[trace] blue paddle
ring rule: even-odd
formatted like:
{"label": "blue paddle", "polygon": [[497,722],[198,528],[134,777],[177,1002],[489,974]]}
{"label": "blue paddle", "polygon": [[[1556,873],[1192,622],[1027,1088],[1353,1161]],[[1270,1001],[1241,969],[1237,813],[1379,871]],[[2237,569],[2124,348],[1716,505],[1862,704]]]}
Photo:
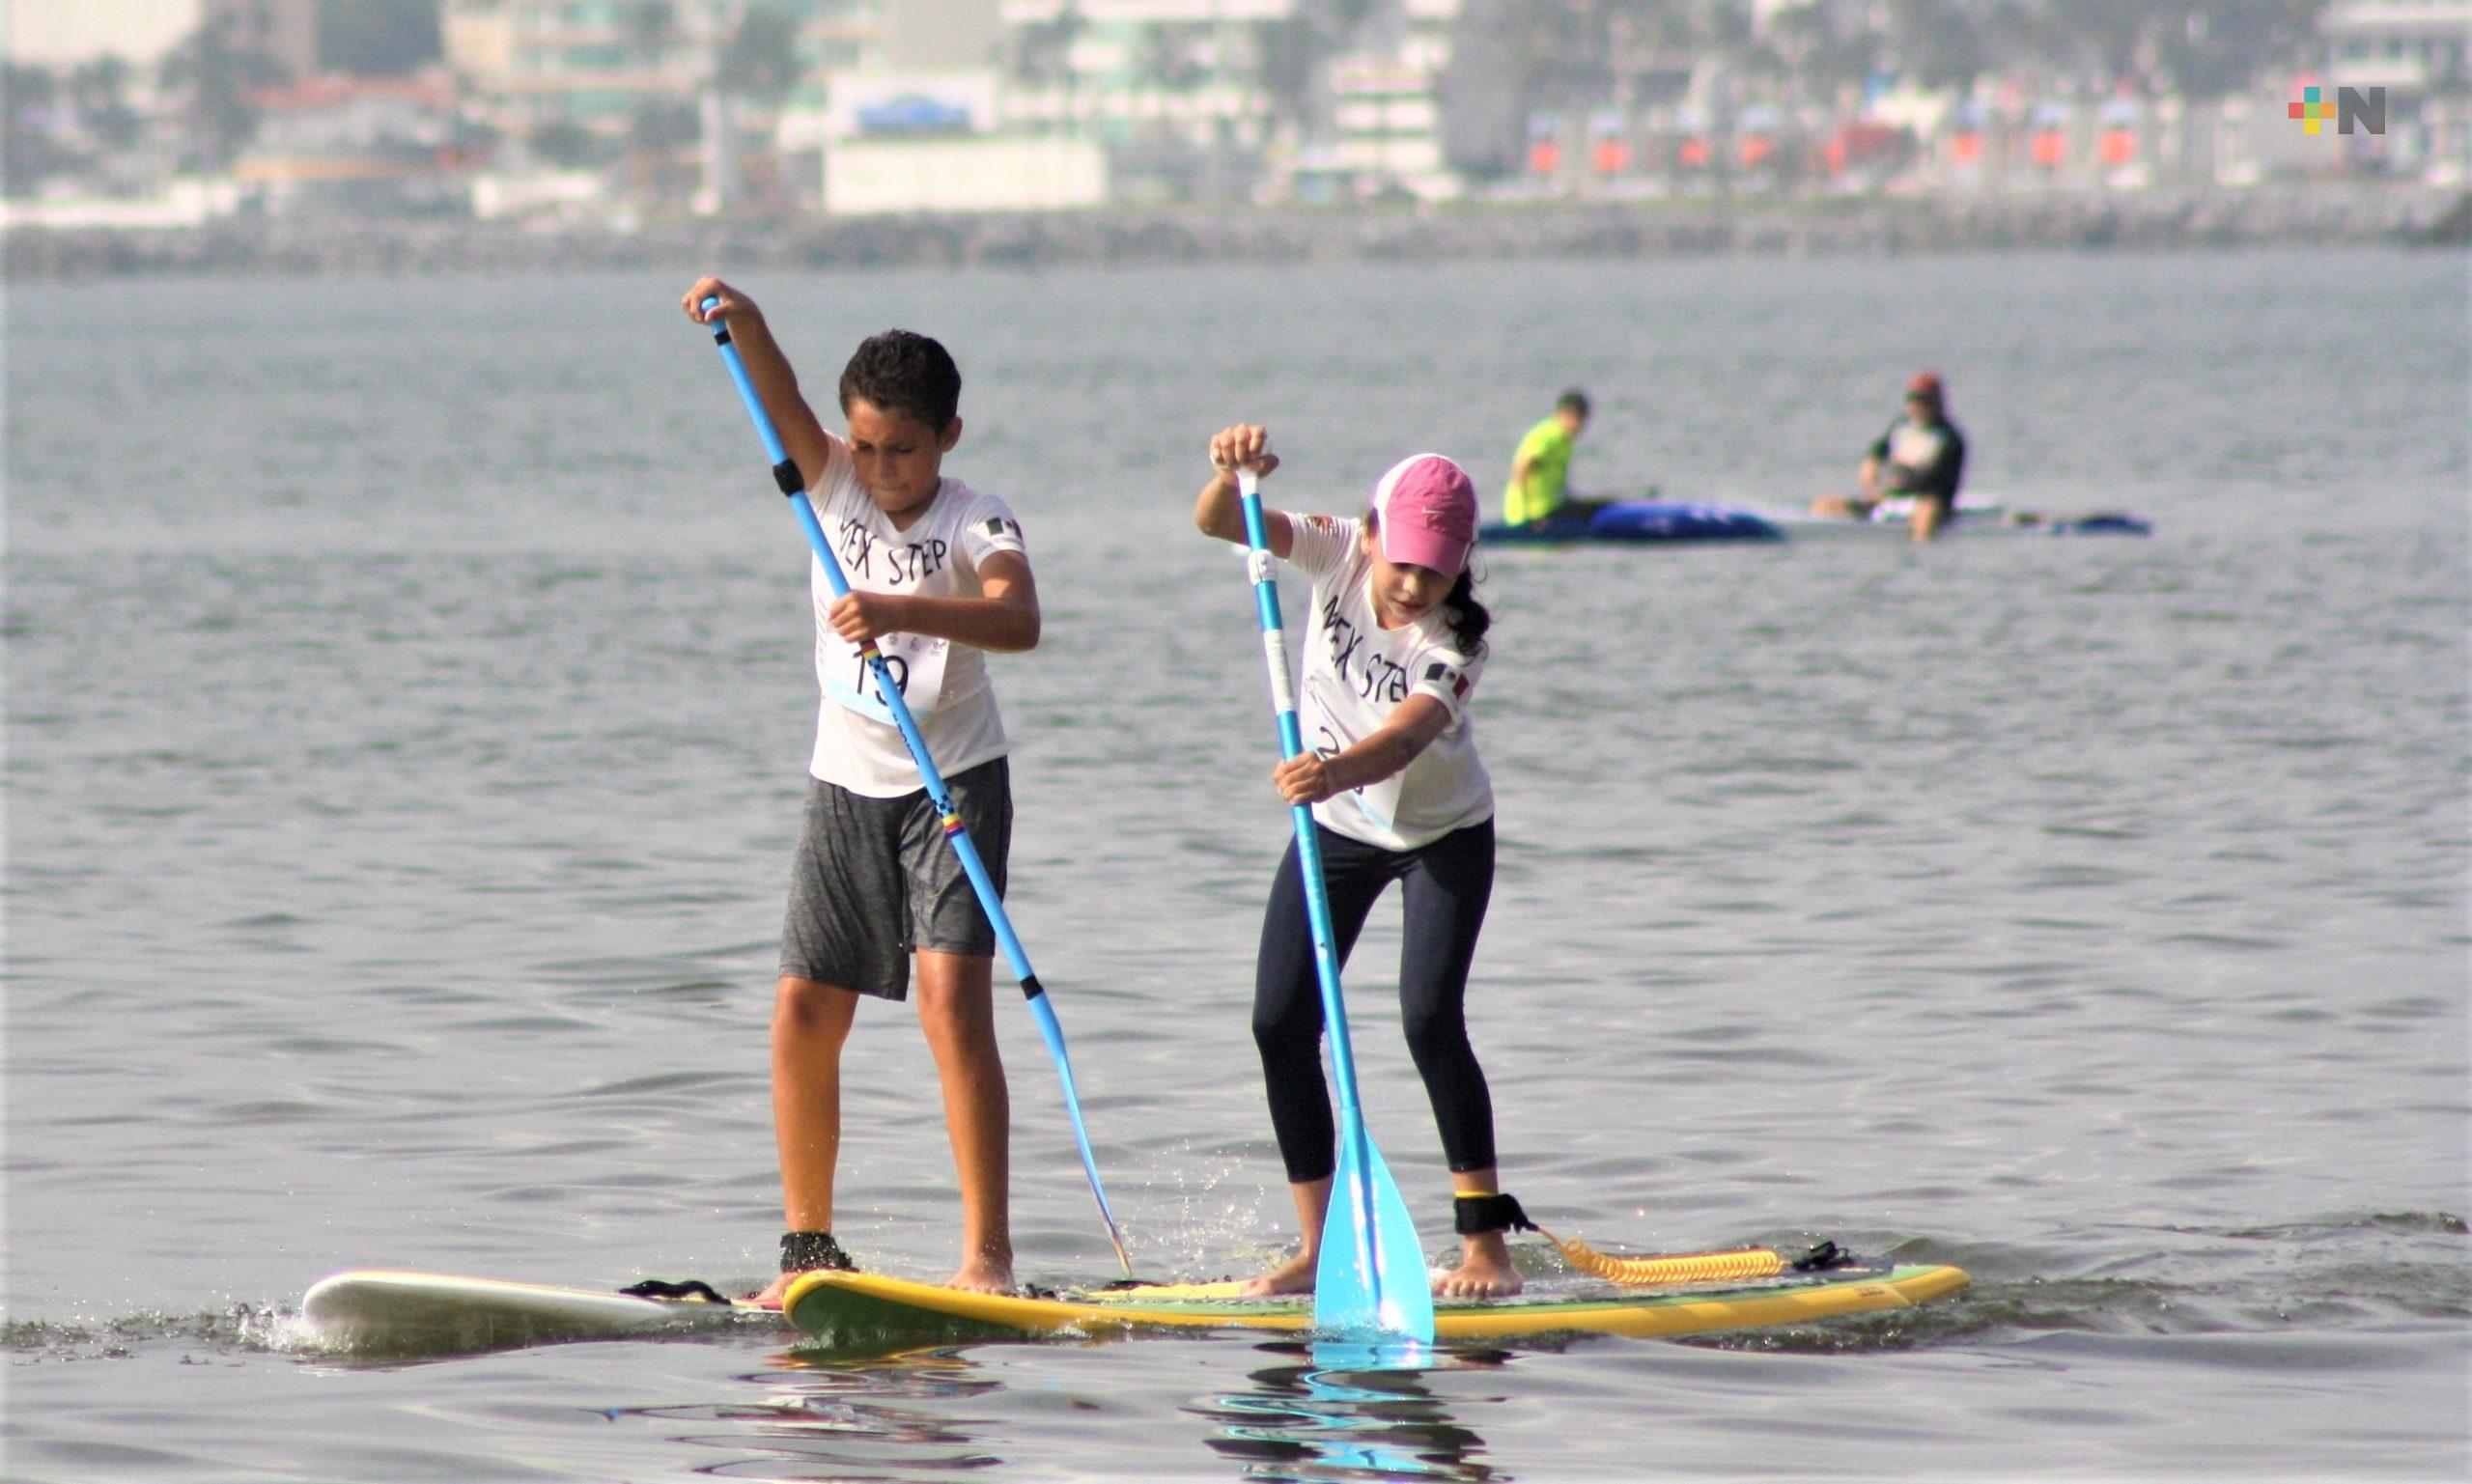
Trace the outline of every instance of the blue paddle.
{"label": "blue paddle", "polygon": [[[1086,1131],[1061,1026],[1011,925],[1007,913],[901,690],[872,640],[860,650],[878,691],[904,737],[947,838],[964,868],[1030,1008],[1061,1081],[1065,1106],[1092,1191],[1112,1246],[1128,1277],[1133,1271],[1099,1174]],[[835,599],[848,595],[851,589],[804,490],[798,466],[788,455],[723,321],[710,325],[726,366],[771,459],[776,486],[788,497]],[[719,301],[706,298],[702,307],[708,310]]]}
{"label": "blue paddle", "polygon": [[[1315,1330],[1337,1336],[1385,1335],[1429,1345],[1435,1338],[1435,1318],[1425,1258],[1407,1206],[1365,1129],[1360,1105],[1323,864],[1310,805],[1293,806],[1294,829],[1339,1103],[1338,1161],[1319,1249],[1314,1306]],[[1278,593],[1254,470],[1239,468],[1236,473],[1282,756],[1293,759],[1304,751]]]}

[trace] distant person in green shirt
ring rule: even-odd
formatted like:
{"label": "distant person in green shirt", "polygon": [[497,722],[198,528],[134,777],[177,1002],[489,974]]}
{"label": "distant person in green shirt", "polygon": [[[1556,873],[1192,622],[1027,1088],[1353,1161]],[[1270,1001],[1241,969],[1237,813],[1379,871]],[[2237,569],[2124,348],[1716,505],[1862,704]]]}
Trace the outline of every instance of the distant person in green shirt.
{"label": "distant person in green shirt", "polygon": [[1584,519],[1604,507],[1607,501],[1575,499],[1568,491],[1568,472],[1576,438],[1590,416],[1587,395],[1572,389],[1559,397],[1555,412],[1530,429],[1518,444],[1504,496],[1504,519],[1513,524],[1537,523],[1556,517]]}

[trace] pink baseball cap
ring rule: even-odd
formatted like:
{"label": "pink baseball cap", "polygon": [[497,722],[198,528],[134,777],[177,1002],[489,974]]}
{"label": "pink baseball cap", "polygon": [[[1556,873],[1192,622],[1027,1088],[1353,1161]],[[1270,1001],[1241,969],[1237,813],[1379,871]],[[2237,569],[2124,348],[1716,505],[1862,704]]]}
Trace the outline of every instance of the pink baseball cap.
{"label": "pink baseball cap", "polygon": [[1465,569],[1469,553],[1476,539],[1477,502],[1472,479],[1455,462],[1438,454],[1419,454],[1392,466],[1376,485],[1371,505],[1378,518],[1378,539],[1385,557],[1394,563],[1421,566],[1454,578]]}

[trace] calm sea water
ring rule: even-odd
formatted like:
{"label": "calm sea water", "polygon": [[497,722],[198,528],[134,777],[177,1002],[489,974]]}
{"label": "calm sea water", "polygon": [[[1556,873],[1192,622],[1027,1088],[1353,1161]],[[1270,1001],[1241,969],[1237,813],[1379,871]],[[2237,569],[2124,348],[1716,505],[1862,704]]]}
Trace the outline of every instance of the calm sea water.
{"label": "calm sea water", "polygon": [[[1840,486],[1917,365],[1946,373],[1980,490],[2041,510],[2132,509],[2151,540],[1836,541],[1762,548],[1502,553],[1486,563],[1498,642],[1478,713],[1501,800],[1502,876],[1471,1001],[1513,1190],[1556,1227],[1634,1251],[1823,1236],[1975,1274],[1964,1297],[1889,1318],[1686,1343],[1580,1341],[1455,1354],[1431,1371],[1319,1378],[1296,1348],[1233,1337],[972,1346],[887,1358],[797,1353],[771,1328],[388,1365],[317,1353],[292,1315],[306,1285],[336,1268],[393,1265],[590,1284],[762,1275],[778,1225],[765,1076],[769,979],[811,714],[802,548],[710,347],[672,307],[688,277],[103,285],[18,290],[8,309],[6,1463],[11,1480],[1199,1478],[2460,1477],[2467,1456],[2466,682],[2467,305],[2463,256],[2340,253],[751,277],[819,391],[859,334],[898,322],[945,336],[969,378],[955,472],[1015,500],[1042,575],[1048,641],[996,666],[1018,753],[1014,913],[1066,1024],[1110,1190],[1145,1273],[1210,1276],[1261,1264],[1289,1235],[1246,1026],[1252,932],[1282,832],[1250,606],[1238,567],[1185,521],[1213,427],[1264,418],[1288,458],[1274,501],[1345,511],[1396,456],[1437,447],[1486,472],[1565,383],[1595,394],[1583,484],[1790,505]],[[956,1212],[928,1057],[905,1011],[873,1010],[853,1042],[841,1231],[871,1267],[934,1279],[951,1268]],[[1044,1280],[1110,1270],[1031,1022],[1006,1000],[1022,1270]],[[1370,1125],[1444,1253],[1440,1157],[1388,1005],[1396,929],[1381,925],[1350,975]]]}

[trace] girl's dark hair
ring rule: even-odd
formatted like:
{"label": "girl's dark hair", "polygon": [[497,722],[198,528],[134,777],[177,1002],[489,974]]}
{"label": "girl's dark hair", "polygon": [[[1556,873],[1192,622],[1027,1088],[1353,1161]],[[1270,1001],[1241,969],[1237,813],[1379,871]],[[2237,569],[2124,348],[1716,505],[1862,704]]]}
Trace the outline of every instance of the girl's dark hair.
{"label": "girl's dark hair", "polygon": [[1472,568],[1463,568],[1443,604],[1447,622],[1462,654],[1472,660],[1480,657],[1484,649],[1484,636],[1491,624],[1490,611],[1474,596],[1475,575]]}
{"label": "girl's dark hair", "polygon": [[838,385],[838,402],[846,414],[854,399],[863,398],[881,409],[914,418],[940,434],[949,427],[957,413],[962,378],[947,350],[933,338],[903,329],[891,329],[863,340],[845,367]]}
{"label": "girl's dark hair", "polygon": [[[1475,579],[1472,566],[1461,571],[1442,603],[1446,622],[1461,654],[1472,660],[1483,654],[1485,634],[1491,626],[1490,612],[1475,597],[1474,591]],[[1363,518],[1364,530],[1378,538],[1379,512],[1368,510]]]}

